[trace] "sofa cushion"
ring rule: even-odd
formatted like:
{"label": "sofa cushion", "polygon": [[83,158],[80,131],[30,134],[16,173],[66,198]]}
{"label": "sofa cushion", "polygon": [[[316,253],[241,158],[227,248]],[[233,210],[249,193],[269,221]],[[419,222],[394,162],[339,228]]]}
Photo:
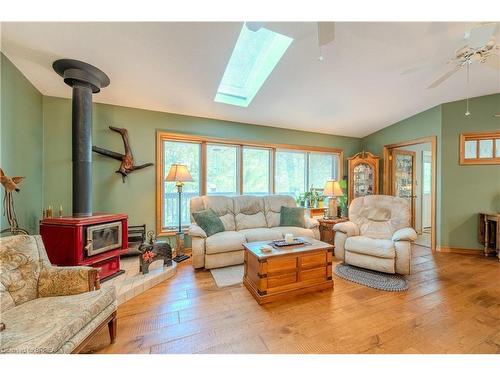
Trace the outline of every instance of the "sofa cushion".
{"label": "sofa cushion", "polygon": [[298,237],[315,238],[314,233],[312,229],[296,227],[285,226],[283,227],[277,227],[271,228],[276,231],[280,232],[283,237],[287,233],[291,233],[296,237]]}
{"label": "sofa cushion", "polygon": [[222,222],[212,209],[195,212],[191,213],[197,225],[203,229],[207,236],[211,236],[217,233],[225,231],[225,228]]}
{"label": "sofa cushion", "polygon": [[27,352],[46,353],[56,353],[60,347],[70,340],[100,313],[109,306],[116,303],[115,287],[104,287],[99,290],[70,296],[38,298],[22,304],[2,313],[2,320],[7,328],[2,332],[0,353],[23,353]]}
{"label": "sofa cushion", "polygon": [[248,196],[242,195],[244,196],[237,196],[233,198],[236,230],[267,227],[267,224],[264,213],[264,203],[262,197]]}
{"label": "sofa cushion", "polygon": [[234,207],[233,198],[224,196],[203,196],[191,198],[190,202],[190,206],[191,218],[193,222],[192,212],[198,212],[203,210],[212,209],[220,219],[222,222],[226,231],[235,231]]}
{"label": "sofa cushion", "polygon": [[305,228],[305,223],[304,208],[300,207],[290,207],[282,206],[280,214],[280,226],[285,226],[300,227]]}
{"label": "sofa cushion", "polygon": [[241,233],[234,231],[226,231],[217,233],[212,236],[206,238],[206,254],[213,254],[234,251],[243,249],[243,244],[246,240],[245,236]]}
{"label": "sofa cushion", "polygon": [[280,231],[268,228],[254,228],[250,229],[245,229],[238,231],[245,236],[247,242],[263,241],[272,240],[282,239],[282,235]]}
{"label": "sofa cushion", "polygon": [[271,195],[263,197],[264,207],[264,211],[268,228],[280,226],[280,216],[282,206],[289,207],[296,207],[296,204],[294,198],[288,195]]}
{"label": "sofa cushion", "polygon": [[363,236],[355,236],[353,237],[349,237],[345,242],[345,249],[352,252],[369,255],[377,257],[386,258],[395,258],[395,250],[393,242],[391,240],[381,239],[375,239]]}

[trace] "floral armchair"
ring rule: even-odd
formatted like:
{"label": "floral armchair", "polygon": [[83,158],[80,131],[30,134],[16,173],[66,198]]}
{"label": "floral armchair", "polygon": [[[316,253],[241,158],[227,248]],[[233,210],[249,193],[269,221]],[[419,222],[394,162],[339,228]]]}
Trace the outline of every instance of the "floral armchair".
{"label": "floral armchair", "polygon": [[91,336],[107,323],[110,333],[111,341],[114,341],[116,333],[116,297],[114,287],[100,289],[98,270],[90,267],[55,267],[50,264],[42,240],[40,236],[19,235],[0,239],[0,353],[68,353],[80,351]]}

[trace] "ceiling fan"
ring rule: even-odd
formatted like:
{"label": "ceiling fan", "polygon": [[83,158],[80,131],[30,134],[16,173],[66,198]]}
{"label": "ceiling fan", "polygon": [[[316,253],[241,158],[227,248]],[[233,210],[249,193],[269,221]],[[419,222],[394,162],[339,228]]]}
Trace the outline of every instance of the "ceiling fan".
{"label": "ceiling fan", "polygon": [[438,86],[464,67],[469,68],[470,64],[475,63],[484,63],[496,69],[499,69],[498,63],[494,60],[499,58],[498,53],[500,46],[497,42],[494,34],[497,28],[497,23],[488,23],[475,27],[465,34],[463,38],[467,40],[467,44],[455,51],[455,56],[446,63],[454,65],[452,69],[431,83],[426,89],[432,89]]}

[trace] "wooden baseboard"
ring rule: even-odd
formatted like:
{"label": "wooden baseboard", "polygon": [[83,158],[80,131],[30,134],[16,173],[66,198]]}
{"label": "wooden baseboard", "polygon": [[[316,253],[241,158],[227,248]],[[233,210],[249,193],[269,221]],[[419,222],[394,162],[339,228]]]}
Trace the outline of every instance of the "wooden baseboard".
{"label": "wooden baseboard", "polygon": [[459,248],[443,246],[437,246],[436,249],[437,252],[448,253],[453,253],[467,255],[484,255],[484,253],[483,249],[477,249]]}

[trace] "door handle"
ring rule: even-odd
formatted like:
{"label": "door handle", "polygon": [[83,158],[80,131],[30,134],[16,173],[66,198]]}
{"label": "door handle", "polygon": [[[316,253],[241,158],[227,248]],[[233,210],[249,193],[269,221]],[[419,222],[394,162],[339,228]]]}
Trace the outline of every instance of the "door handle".
{"label": "door handle", "polygon": [[91,249],[92,245],[93,240],[92,242],[92,240],[87,240],[87,244],[84,247],[84,248],[87,252]]}

